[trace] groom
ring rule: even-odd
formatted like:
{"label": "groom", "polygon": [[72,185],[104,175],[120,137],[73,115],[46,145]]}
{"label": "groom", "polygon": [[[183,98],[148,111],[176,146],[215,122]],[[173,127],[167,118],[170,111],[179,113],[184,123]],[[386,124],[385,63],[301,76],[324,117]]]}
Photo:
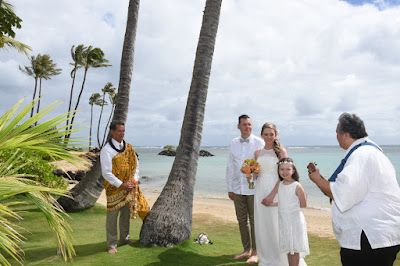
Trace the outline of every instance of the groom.
{"label": "groom", "polygon": [[[226,177],[228,189],[228,195],[230,199],[234,201],[235,210],[239,225],[242,243],[244,250],[243,252],[234,256],[234,259],[242,259],[247,257],[251,257],[245,262],[248,264],[255,264],[258,260],[255,241],[254,226],[254,189],[250,189],[246,176],[246,175],[241,172],[241,166],[246,159],[254,159],[254,154],[256,150],[261,148],[265,145],[263,140],[253,135],[252,134],[252,122],[249,116],[244,114],[239,117],[238,126],[242,136],[234,138],[230,144],[226,172]],[[249,223],[250,221],[251,233],[249,231],[248,221]]]}

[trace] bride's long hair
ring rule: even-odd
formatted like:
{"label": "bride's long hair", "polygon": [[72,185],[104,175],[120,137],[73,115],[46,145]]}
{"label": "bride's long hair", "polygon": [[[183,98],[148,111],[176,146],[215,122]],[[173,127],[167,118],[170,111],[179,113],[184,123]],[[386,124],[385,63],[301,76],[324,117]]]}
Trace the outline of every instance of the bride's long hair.
{"label": "bride's long hair", "polygon": [[281,149],[282,146],[278,137],[278,134],[279,132],[277,128],[274,123],[268,123],[268,122],[263,125],[261,130],[261,134],[263,133],[264,129],[268,128],[273,129],[275,133],[274,146],[273,148],[278,158],[279,159],[280,159]]}

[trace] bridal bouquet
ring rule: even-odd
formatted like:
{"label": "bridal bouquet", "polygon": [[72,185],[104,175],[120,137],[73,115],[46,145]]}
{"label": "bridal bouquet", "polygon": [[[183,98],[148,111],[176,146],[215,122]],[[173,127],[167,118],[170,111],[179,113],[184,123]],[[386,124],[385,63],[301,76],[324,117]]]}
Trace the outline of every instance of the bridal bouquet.
{"label": "bridal bouquet", "polygon": [[247,179],[248,177],[249,187],[250,189],[254,189],[254,181],[252,173],[254,173],[258,174],[260,170],[260,165],[256,160],[252,159],[246,159],[243,164],[241,170],[244,174],[245,172]]}

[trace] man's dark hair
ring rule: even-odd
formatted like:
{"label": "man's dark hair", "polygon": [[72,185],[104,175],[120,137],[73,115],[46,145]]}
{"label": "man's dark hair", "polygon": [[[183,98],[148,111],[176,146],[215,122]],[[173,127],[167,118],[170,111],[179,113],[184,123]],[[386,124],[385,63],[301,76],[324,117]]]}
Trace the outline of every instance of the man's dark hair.
{"label": "man's dark hair", "polygon": [[125,126],[124,122],[118,121],[113,121],[110,125],[110,130],[116,130],[117,125],[120,125]]}
{"label": "man's dark hair", "polygon": [[250,117],[248,115],[244,114],[240,116],[239,116],[238,120],[238,124],[240,124],[241,119],[250,119]]}
{"label": "man's dark hair", "polygon": [[340,134],[349,133],[350,137],[356,140],[368,136],[368,135],[365,128],[364,121],[355,114],[350,114],[346,112],[339,117],[339,125],[338,130]]}

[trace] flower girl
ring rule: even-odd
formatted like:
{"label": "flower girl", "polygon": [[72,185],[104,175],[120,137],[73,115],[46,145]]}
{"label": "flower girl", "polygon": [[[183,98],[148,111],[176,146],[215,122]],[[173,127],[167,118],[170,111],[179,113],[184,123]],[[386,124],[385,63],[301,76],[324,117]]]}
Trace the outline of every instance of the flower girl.
{"label": "flower girl", "polygon": [[306,265],[304,257],[309,254],[309,248],[306,224],[304,216],[300,208],[306,208],[306,195],[302,185],[298,182],[299,178],[299,175],[292,159],[288,158],[283,158],[278,163],[278,174],[281,181],[279,185],[278,193],[279,203],[274,201],[273,205],[278,205],[279,221],[279,234],[280,250],[288,254],[289,266]]}

